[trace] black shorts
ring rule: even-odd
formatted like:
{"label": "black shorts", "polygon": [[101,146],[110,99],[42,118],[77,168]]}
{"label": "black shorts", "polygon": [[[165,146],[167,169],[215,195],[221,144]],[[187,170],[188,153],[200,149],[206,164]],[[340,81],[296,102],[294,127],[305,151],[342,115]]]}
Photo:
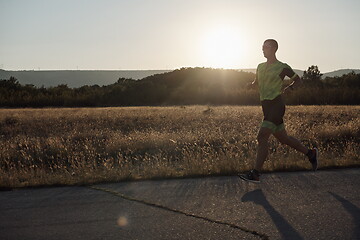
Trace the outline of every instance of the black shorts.
{"label": "black shorts", "polygon": [[282,99],[280,94],[279,96],[272,100],[265,100],[261,101],[262,108],[264,116],[264,121],[272,122],[276,126],[283,124],[283,117],[285,113],[285,105]]}

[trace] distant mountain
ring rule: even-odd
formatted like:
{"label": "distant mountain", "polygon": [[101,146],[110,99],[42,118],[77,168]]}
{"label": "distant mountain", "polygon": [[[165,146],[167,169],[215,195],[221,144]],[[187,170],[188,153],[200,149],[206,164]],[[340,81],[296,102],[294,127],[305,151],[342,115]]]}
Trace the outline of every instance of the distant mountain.
{"label": "distant mountain", "polygon": [[[360,73],[360,69],[342,69],[338,70],[325,73],[321,73],[323,74],[322,77],[323,79],[327,77],[339,77],[345,74],[347,74],[353,71],[357,74],[359,74]],[[299,76],[303,76],[304,70],[294,69],[293,69]],[[243,71],[255,73],[256,71],[256,69],[254,68],[252,69],[240,69]]]}
{"label": "distant mountain", "polygon": [[[0,79],[8,79],[12,76],[16,78],[22,85],[31,84],[41,88],[41,86],[48,87],[53,87],[62,84],[67,84],[69,87],[74,88],[80,87],[86,85],[98,85],[100,86],[113,84],[120,78],[131,78],[137,80],[139,80],[152,75],[173,71],[171,70],[111,70],[62,70],[40,71],[8,71],[0,69]],[[343,69],[326,73],[323,73],[323,78],[328,77],[341,76],[350,72],[360,73],[360,69]],[[237,69],[240,71],[256,73],[256,69]],[[293,69],[299,76],[303,76],[303,70]]]}
{"label": "distant mountain", "polygon": [[120,70],[116,71],[100,70],[62,70],[40,71],[6,71],[0,69],[0,79],[8,79],[12,76],[16,78],[22,85],[28,84],[32,84],[38,87],[44,86],[45,87],[53,87],[62,84],[67,84],[69,87],[74,88],[80,87],[86,85],[100,85],[98,86],[109,85],[115,83],[120,78],[131,78],[137,80],[141,79],[145,77],[160,73],[168,72],[171,70]]}
{"label": "distant mountain", "polygon": [[340,69],[342,70],[338,70],[326,73],[323,74],[322,78],[328,77],[332,77],[343,76],[341,75],[347,74],[353,71],[357,74],[360,74],[360,69]]}

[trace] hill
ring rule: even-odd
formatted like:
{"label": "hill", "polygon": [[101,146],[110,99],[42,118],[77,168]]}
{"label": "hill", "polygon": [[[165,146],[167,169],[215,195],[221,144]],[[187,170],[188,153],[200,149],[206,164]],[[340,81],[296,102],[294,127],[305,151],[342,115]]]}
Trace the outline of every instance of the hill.
{"label": "hill", "polygon": [[[18,79],[19,83],[23,85],[30,84],[40,88],[41,86],[48,87],[54,87],[64,83],[71,88],[76,88],[88,85],[88,86],[97,85],[101,86],[113,84],[120,78],[130,78],[135,80],[139,80],[156,74],[171,72],[173,70],[60,70],[38,71],[8,71],[0,69],[0,79],[8,79],[12,76]],[[342,69],[340,70],[334,71],[323,74],[322,78],[341,76],[355,70],[355,73],[360,73],[360,69]],[[246,72],[255,73],[257,69],[253,68],[254,69],[238,69]],[[303,76],[303,70],[293,69],[299,76]]]}
{"label": "hill", "polygon": [[[114,83],[100,87],[99,85],[85,86],[78,88],[70,88],[64,84],[48,88],[36,87],[32,85],[22,85],[14,77],[7,80],[0,80],[0,107],[96,107],[119,106],[148,106],[181,105],[253,105],[260,104],[257,87],[246,87],[255,78],[254,73],[235,70],[204,68],[182,68],[169,72],[165,72],[151,75],[140,80],[135,80],[131,78],[120,78]],[[305,81],[301,88],[286,95],[285,100],[286,104],[305,105],[327,104],[331,105],[346,104],[358,105],[360,101],[360,74],[351,73],[338,77],[329,77],[324,81],[315,80],[311,81]]]}
{"label": "hill", "polygon": [[[360,69],[341,69],[339,70],[333,71],[325,73],[321,73],[323,74],[322,77],[323,79],[327,77],[340,77],[353,71],[356,73],[354,74],[358,74],[360,73]],[[303,76],[303,70],[295,69],[294,70],[299,76]],[[256,72],[256,69],[254,68],[252,69],[241,69],[244,71],[254,73]]]}
{"label": "hill", "polygon": [[347,74],[353,71],[356,73],[354,74],[358,74],[360,73],[360,69],[340,69],[342,70],[338,70],[326,73],[323,74],[322,78],[329,77],[339,77],[345,75],[343,74]]}
{"label": "hill", "polygon": [[48,87],[52,87],[57,86],[61,84],[65,84],[72,88],[75,88],[87,85],[97,85],[101,86],[115,83],[119,78],[131,78],[137,80],[141,79],[148,76],[160,73],[168,72],[171,70],[120,70],[116,71],[104,70],[61,70],[39,71],[6,71],[0,69],[0,79],[8,79],[12,76],[18,79],[19,83],[23,85],[27,84],[31,84],[41,88],[41,86]]}

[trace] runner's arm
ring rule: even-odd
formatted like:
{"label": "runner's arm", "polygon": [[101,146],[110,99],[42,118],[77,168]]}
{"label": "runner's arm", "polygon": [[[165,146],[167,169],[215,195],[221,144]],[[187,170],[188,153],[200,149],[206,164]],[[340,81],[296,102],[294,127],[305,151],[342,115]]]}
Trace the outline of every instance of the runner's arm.
{"label": "runner's arm", "polygon": [[257,85],[257,75],[256,75],[252,83],[250,83],[254,86],[256,83]]}
{"label": "runner's arm", "polygon": [[284,90],[284,92],[290,90],[292,90],[296,88],[301,85],[302,82],[300,77],[290,68],[285,68],[280,75],[280,78],[281,76],[283,80],[285,76],[289,77],[292,81],[289,86],[287,86]]}
{"label": "runner's arm", "polygon": [[290,88],[292,90],[296,88],[302,84],[301,78],[296,74],[290,79],[293,80],[292,83],[286,88]]}
{"label": "runner's arm", "polygon": [[257,82],[257,75],[255,75],[255,77],[253,81],[249,83],[248,83],[246,87],[249,89],[254,88],[252,87],[256,86]]}

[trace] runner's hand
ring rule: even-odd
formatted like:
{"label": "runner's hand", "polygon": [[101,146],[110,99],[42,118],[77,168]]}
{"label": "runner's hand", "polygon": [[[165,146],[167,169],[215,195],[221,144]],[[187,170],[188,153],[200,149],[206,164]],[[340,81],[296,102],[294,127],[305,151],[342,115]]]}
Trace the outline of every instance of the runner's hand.
{"label": "runner's hand", "polygon": [[249,89],[247,90],[254,88],[255,84],[255,82],[251,82],[246,85],[246,89]]}
{"label": "runner's hand", "polygon": [[283,94],[286,94],[292,92],[294,89],[292,85],[291,85],[287,86],[287,87],[283,89]]}

